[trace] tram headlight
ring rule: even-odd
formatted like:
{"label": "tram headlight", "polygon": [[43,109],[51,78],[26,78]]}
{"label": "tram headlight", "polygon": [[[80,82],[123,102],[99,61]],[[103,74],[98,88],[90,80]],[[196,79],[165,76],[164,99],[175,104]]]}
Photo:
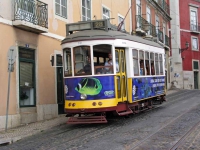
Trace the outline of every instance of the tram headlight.
{"label": "tram headlight", "polygon": [[80,98],[83,100],[85,100],[87,97],[87,95],[85,94],[81,94]]}
{"label": "tram headlight", "polygon": [[96,106],[96,102],[93,102],[92,105],[95,106]]}
{"label": "tram headlight", "polygon": [[101,106],[102,104],[102,102],[98,102],[98,105]]}

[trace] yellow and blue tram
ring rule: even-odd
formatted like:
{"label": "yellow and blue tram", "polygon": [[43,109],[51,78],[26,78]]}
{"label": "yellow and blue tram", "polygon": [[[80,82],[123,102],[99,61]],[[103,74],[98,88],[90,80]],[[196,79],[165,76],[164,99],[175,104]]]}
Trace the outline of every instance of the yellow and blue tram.
{"label": "yellow and blue tram", "polygon": [[164,48],[157,43],[143,38],[115,30],[108,20],[94,20],[96,21],[80,22],[66,25],[67,34],[66,38],[62,41],[63,57],[63,67],[65,96],[65,112],[69,118],[68,123],[74,124],[87,123],[107,123],[106,115],[112,113],[121,116],[136,113],[151,108],[154,101],[159,101],[161,104],[165,99],[165,83],[164,60]]}

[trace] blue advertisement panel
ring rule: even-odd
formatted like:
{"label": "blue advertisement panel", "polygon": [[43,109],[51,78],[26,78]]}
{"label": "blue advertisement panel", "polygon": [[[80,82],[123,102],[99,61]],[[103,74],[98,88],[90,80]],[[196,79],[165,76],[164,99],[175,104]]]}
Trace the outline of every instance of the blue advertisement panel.
{"label": "blue advertisement panel", "polygon": [[132,91],[132,99],[133,101],[142,99],[154,96],[159,95],[164,93],[165,85],[165,78],[164,76],[162,77],[149,77],[137,78],[133,78],[132,81],[132,86],[133,84]]}
{"label": "blue advertisement panel", "polygon": [[70,78],[66,78],[65,81],[65,99],[68,100],[81,100],[81,97],[85,97],[86,100],[90,100],[105,99],[113,98],[115,97],[114,82],[114,76],[99,76],[97,77],[84,77]]}

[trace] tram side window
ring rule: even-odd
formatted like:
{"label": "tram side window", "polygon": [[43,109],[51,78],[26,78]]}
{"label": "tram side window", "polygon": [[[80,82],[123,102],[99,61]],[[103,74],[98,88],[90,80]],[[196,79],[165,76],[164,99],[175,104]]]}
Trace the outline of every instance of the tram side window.
{"label": "tram side window", "polygon": [[155,65],[154,60],[154,53],[150,53],[150,57],[151,69],[151,75],[155,75],[155,66],[154,63]]}
{"label": "tram side window", "polygon": [[71,76],[72,75],[72,71],[71,56],[71,49],[69,48],[65,49],[64,50],[64,63],[65,61],[64,66],[64,75],[67,76]]}
{"label": "tram side window", "polygon": [[138,58],[138,50],[133,49],[132,51],[133,53],[133,63],[134,71],[134,75],[137,76],[139,75],[139,71]]}
{"label": "tram side window", "polygon": [[83,75],[90,75],[92,74],[91,65],[90,47],[88,46],[82,46],[78,47],[75,47],[74,50],[74,68],[75,74],[76,76]]}
{"label": "tram side window", "polygon": [[147,72],[146,75],[150,75],[150,67],[149,63],[150,65],[149,52],[145,52],[145,58],[146,72]]}
{"label": "tram side window", "polygon": [[156,75],[159,75],[159,65],[158,54],[156,52],[155,57],[155,61],[156,71]]}
{"label": "tram side window", "polygon": [[162,54],[159,54],[159,58],[160,66],[160,75],[163,75],[163,63]]}
{"label": "tram side window", "polygon": [[139,51],[140,67],[140,75],[145,75],[146,73],[146,71],[144,61],[144,52],[143,51]]}

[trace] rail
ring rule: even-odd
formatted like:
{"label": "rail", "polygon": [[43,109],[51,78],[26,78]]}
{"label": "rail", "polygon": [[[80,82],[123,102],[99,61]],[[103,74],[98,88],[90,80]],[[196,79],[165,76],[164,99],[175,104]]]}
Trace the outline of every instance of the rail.
{"label": "rail", "polygon": [[48,5],[42,2],[37,0],[38,1],[30,0],[15,0],[14,3],[14,21],[17,20],[19,20],[29,22],[35,25],[38,25],[45,28],[48,28]]}

